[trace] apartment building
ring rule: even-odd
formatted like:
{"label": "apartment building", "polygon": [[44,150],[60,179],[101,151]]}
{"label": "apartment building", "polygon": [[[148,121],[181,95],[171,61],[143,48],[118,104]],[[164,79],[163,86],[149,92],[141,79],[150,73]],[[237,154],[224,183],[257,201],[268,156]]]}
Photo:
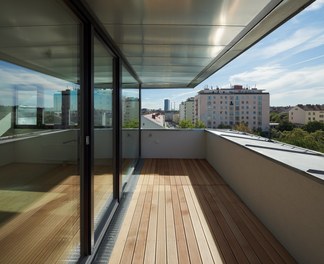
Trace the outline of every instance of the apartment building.
{"label": "apartment building", "polygon": [[308,122],[315,121],[324,122],[324,105],[315,105],[307,104],[305,105],[299,104],[289,110],[289,120],[291,123],[300,124],[307,124]]}
{"label": "apartment building", "polygon": [[180,104],[179,107],[179,118],[180,122],[183,120],[187,120],[192,122],[193,123],[195,122],[194,107],[194,98],[192,97],[190,98],[189,98],[185,101]]}
{"label": "apartment building", "polygon": [[203,122],[207,128],[218,128],[220,125],[232,127],[237,124],[244,123],[252,130],[261,129],[266,132],[269,127],[269,93],[267,93],[262,90],[254,88],[251,89],[245,88],[241,85],[235,85],[231,88],[206,89],[199,91],[195,98],[195,119]]}

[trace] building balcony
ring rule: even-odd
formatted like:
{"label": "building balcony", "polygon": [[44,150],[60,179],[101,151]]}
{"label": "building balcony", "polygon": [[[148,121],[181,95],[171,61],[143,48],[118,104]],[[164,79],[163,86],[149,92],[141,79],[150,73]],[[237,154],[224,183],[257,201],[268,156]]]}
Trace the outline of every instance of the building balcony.
{"label": "building balcony", "polygon": [[111,263],[126,263],[126,260],[149,259],[162,260],[172,264],[174,258],[186,263],[182,258],[189,258],[192,263],[295,263],[320,263],[324,256],[320,248],[323,243],[324,215],[321,208],[324,201],[323,182],[324,156],[319,153],[253,136],[231,131],[183,130],[142,130],[142,157],[145,161],[132,200],[111,258]]}
{"label": "building balcony", "polygon": [[[323,183],[324,159],[323,154],[231,131],[192,130],[142,130],[140,173],[131,176],[123,195],[132,196],[125,218],[120,220],[121,228],[110,259],[111,263],[126,263],[128,259],[136,262],[139,254],[139,259],[161,259],[174,264],[173,258],[187,264],[188,259],[193,263],[210,263],[211,258],[215,263],[269,263],[320,263],[323,258],[324,218],[322,207],[324,200]],[[6,263],[22,263],[27,259],[32,262],[50,259],[54,262],[60,259],[62,248],[67,248],[66,259],[79,246],[74,238],[79,236],[78,215],[66,213],[66,206],[74,207],[79,195],[75,165],[68,162],[75,159],[75,142],[70,142],[69,138],[75,138],[75,130],[67,130],[36,135],[17,139],[1,141],[2,209],[1,247],[6,249],[0,257]],[[107,169],[99,165],[95,169],[95,211],[98,215],[112,195],[112,178],[107,176]],[[113,143],[98,144],[111,130],[97,132],[95,145],[103,150],[110,147]],[[25,170],[26,184],[19,187],[18,180],[14,178],[14,170]],[[53,169],[46,179],[33,180],[37,170],[47,170],[49,165]],[[64,239],[58,234],[64,232],[64,225],[73,226],[75,222],[74,235],[67,233]],[[46,156],[47,164],[36,163],[50,146],[57,146]],[[137,134],[130,129],[124,136],[130,143]],[[131,159],[134,152],[131,148],[124,148],[124,158]],[[108,160],[112,158],[103,151],[98,151],[100,160]],[[44,243],[38,239],[46,233],[53,238]],[[65,160],[66,166],[54,167],[57,159]],[[44,228],[37,228],[38,233],[32,232],[35,220]],[[98,254],[99,259],[107,248],[103,245]],[[28,155],[23,155],[25,149],[29,150]],[[54,251],[48,256],[43,252]],[[18,235],[20,243],[15,242]]]}

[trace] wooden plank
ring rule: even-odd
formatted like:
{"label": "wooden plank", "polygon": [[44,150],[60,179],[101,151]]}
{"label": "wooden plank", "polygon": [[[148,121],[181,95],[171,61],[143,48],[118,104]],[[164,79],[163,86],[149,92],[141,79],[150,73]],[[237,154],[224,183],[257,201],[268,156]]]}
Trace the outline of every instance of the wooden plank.
{"label": "wooden plank", "polygon": [[157,234],[157,224],[158,212],[158,208],[159,190],[158,185],[154,185],[153,188],[152,204],[151,205],[150,216],[148,232],[147,236],[147,240],[145,248],[145,252],[144,263],[153,263],[155,262],[155,258]]}
{"label": "wooden plank", "polygon": [[166,233],[167,253],[167,262],[171,264],[172,263],[177,264],[178,262],[177,245],[175,231],[175,227],[173,209],[172,199],[171,192],[171,187],[166,185],[165,189],[166,209]]}
{"label": "wooden plank", "polygon": [[150,160],[148,160],[144,162],[144,168],[143,166],[141,174],[142,178],[142,183],[140,184],[144,184],[147,185],[149,182],[149,172],[148,172],[150,169],[152,161]]}
{"label": "wooden plank", "polygon": [[153,193],[153,187],[152,185],[148,185],[145,199],[144,204],[142,215],[138,232],[138,235],[134,252],[133,260],[132,263],[143,263],[145,254],[146,241],[147,237],[149,223],[151,206]]}
{"label": "wooden plank", "polygon": [[143,209],[145,197],[146,195],[147,185],[142,185],[142,186],[138,199],[137,203],[130,226],[126,241],[125,243],[124,250],[123,255],[122,253],[121,263],[131,263],[136,243],[137,236]]}
{"label": "wooden plank", "polygon": [[217,205],[218,208],[225,220],[234,236],[248,260],[249,263],[261,263],[255,253],[253,249],[248,242],[236,224],[232,217],[229,213],[227,209],[228,205],[228,202],[226,207],[223,202],[223,201],[219,195],[218,197],[219,189],[221,189],[214,186],[208,186],[206,187]]}
{"label": "wooden plank", "polygon": [[171,192],[173,209],[174,219],[175,230],[177,245],[177,252],[179,263],[190,263],[189,260],[189,255],[185,233],[184,227],[181,214],[180,206],[177,189],[177,186],[171,186]]}
{"label": "wooden plank", "polygon": [[223,193],[230,197],[231,201],[235,201],[235,197],[239,202],[233,202],[237,206],[236,208],[240,214],[242,218],[248,226],[252,234],[257,238],[259,242],[270,257],[275,263],[281,262],[290,263],[296,263],[296,262],[283,246],[279,243],[271,233],[260,221],[240,199],[233,192],[228,189],[222,189]]}
{"label": "wooden plank", "polygon": [[164,176],[164,184],[166,185],[170,185],[171,183],[171,173],[169,164],[169,160],[167,160],[165,161]]}
{"label": "wooden plank", "polygon": [[208,180],[210,185],[226,184],[225,182],[215,170],[206,160],[197,160],[198,164],[201,169],[202,173],[204,173],[206,176]]}
{"label": "wooden plank", "polygon": [[211,182],[210,182],[205,173],[202,172],[201,165],[200,167],[197,160],[194,160],[194,162],[192,162],[189,164],[188,164],[192,173],[193,177],[197,179],[196,182],[196,184],[201,185],[209,185],[213,183]]}
{"label": "wooden plank", "polygon": [[222,231],[221,227],[217,221],[215,217],[209,204],[204,196],[203,192],[204,192],[203,188],[199,186],[194,186],[194,190],[197,196],[200,205],[207,219],[208,223],[218,247],[221,254],[222,260],[226,263],[238,263],[235,257],[234,256],[230,246]]}
{"label": "wooden plank", "polygon": [[193,263],[202,263],[198,246],[196,238],[194,231],[189,213],[189,211],[185,197],[183,189],[184,186],[179,186],[177,187],[179,199],[181,212],[186,236],[190,260]]}
{"label": "wooden plank", "polygon": [[109,263],[113,264],[117,264],[120,263],[124,249],[127,237],[131,224],[140,192],[140,191],[143,186],[141,183],[143,182],[144,176],[142,173],[139,178],[137,186],[133,194],[132,199],[129,206],[123,221],[122,226],[123,227],[119,233],[115,244],[111,255]]}
{"label": "wooden plank", "polygon": [[160,264],[165,264],[167,259],[166,254],[166,222],[165,215],[166,211],[165,204],[165,190],[164,181],[159,187],[159,192],[158,213],[157,233],[156,252],[156,263]]}
{"label": "wooden plank", "polygon": [[212,255],[214,263],[220,264],[223,263],[221,256],[221,253],[220,253],[214,240],[210,229],[207,222],[201,206],[198,200],[194,190],[192,186],[187,187],[189,190],[194,204],[204,233],[208,244],[209,249]]}
{"label": "wooden plank", "polygon": [[[132,207],[133,214],[132,228],[128,228],[127,239],[121,244],[123,255],[117,263],[128,262],[132,251],[135,252],[132,257],[133,263],[161,263],[290,263],[294,263],[289,255],[272,235],[248,209],[217,174],[205,160],[180,160],[152,159],[149,165],[145,162],[140,178],[145,174],[154,176],[147,179],[144,185],[148,186],[142,208],[136,214],[137,208]],[[140,214],[140,219],[133,215]],[[138,225],[134,223],[140,221]]]}
{"label": "wooden plank", "polygon": [[192,198],[188,186],[183,186],[183,189],[187,203],[188,208],[194,231],[197,242],[197,243],[201,257],[202,262],[205,263],[214,263],[213,258],[209,249],[209,245],[208,244],[198,215]]}
{"label": "wooden plank", "polygon": [[182,185],[181,181],[181,177],[178,172],[177,168],[179,165],[179,161],[177,160],[171,160],[172,165],[171,167],[172,173],[173,171],[175,181],[175,185]]}
{"label": "wooden plank", "polygon": [[226,199],[227,201],[226,203],[226,207],[230,214],[242,233],[246,238],[253,249],[255,253],[262,262],[263,263],[278,263],[279,259],[278,258],[277,262],[273,262],[277,258],[274,258],[267,254],[267,253],[260,244],[260,243],[255,235],[254,236],[255,229],[250,230],[248,227],[249,224],[246,224],[246,220],[244,218],[244,214],[241,214],[240,209],[237,208],[235,204],[241,202],[239,201],[231,202],[224,196],[223,191],[225,189],[229,187],[227,186],[222,186],[218,188],[218,195],[224,197],[221,199]]}
{"label": "wooden plank", "polygon": [[194,177],[190,177],[190,175],[191,171],[188,169],[188,165],[192,162],[194,161],[192,160],[180,160],[180,162],[178,163],[182,164],[178,166],[178,168],[180,171],[181,175],[184,175],[181,178],[182,185],[189,185],[196,184],[193,182],[197,182],[197,179]]}
{"label": "wooden plank", "polygon": [[226,220],[222,214],[218,204],[214,201],[211,194],[207,188],[203,187],[202,186],[204,195],[209,204],[212,211],[219,224],[221,229],[229,244],[237,261],[241,263],[248,263],[248,260],[239,244],[234,235],[233,232],[230,227]]}
{"label": "wooden plank", "polygon": [[191,184],[191,182],[185,165],[184,164],[185,161],[183,160],[179,160],[175,168],[177,172],[178,176],[179,174],[180,176],[181,185],[186,185]]}

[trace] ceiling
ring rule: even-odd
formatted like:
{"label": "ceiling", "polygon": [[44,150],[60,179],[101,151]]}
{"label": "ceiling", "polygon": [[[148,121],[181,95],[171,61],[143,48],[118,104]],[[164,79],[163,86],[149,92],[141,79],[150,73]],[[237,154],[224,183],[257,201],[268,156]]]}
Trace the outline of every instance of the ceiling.
{"label": "ceiling", "polygon": [[[284,22],[310,4],[314,0],[257,0],[108,0],[84,0],[82,1],[110,36],[140,81],[142,88],[186,88],[194,87],[217,71]],[[45,5],[44,0],[32,0],[28,1],[10,0],[0,9],[0,59],[20,65],[63,79],[73,82],[78,82],[78,67],[79,63],[78,52],[79,43],[78,32],[78,22],[61,0],[47,0]]]}
{"label": "ceiling", "polygon": [[109,1],[103,0],[85,0],[88,6],[99,20],[127,59],[130,64],[137,74],[142,83],[142,88],[179,88],[194,87],[217,71],[304,7],[313,1],[303,0],[288,0],[284,1],[274,0],[147,0],[113,0]]}

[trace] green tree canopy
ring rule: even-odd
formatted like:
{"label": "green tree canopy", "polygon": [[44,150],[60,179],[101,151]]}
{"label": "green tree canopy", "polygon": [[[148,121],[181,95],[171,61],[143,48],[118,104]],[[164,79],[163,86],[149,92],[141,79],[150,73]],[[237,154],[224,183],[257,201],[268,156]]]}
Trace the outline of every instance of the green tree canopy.
{"label": "green tree canopy", "polygon": [[311,133],[312,132],[314,132],[318,130],[323,130],[324,132],[324,123],[322,123],[318,121],[311,121],[313,122],[309,122],[305,125],[303,127],[304,130]]}
{"label": "green tree canopy", "polygon": [[180,120],[179,127],[182,128],[205,128],[205,126],[203,122],[199,120],[193,124],[190,120],[182,120],[181,122]]}

